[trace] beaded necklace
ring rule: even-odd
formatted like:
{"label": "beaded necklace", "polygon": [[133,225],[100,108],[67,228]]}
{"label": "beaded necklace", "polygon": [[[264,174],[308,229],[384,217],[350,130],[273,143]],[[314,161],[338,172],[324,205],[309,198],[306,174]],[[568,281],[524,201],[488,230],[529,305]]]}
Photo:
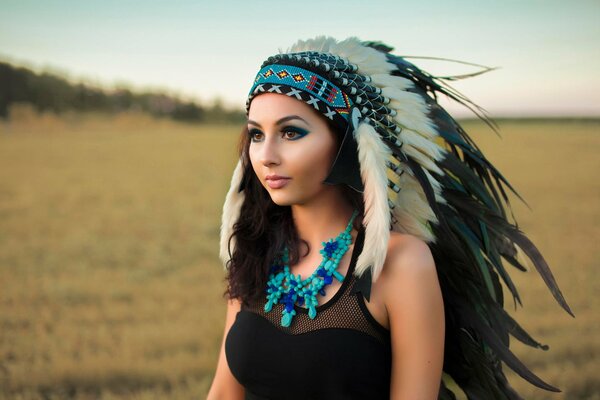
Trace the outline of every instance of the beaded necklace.
{"label": "beaded necklace", "polygon": [[345,230],[335,238],[330,239],[326,242],[322,242],[323,248],[319,253],[324,257],[318,268],[306,279],[302,281],[300,273],[296,277],[289,272],[289,249],[285,247],[282,255],[271,267],[266,291],[268,300],[264,307],[265,312],[270,312],[274,304],[281,303],[285,305],[282,316],[281,325],[285,327],[289,327],[296,312],[293,306],[297,303],[301,307],[304,303],[308,308],[308,314],[311,319],[315,318],[317,313],[316,308],[318,304],[316,294],[325,295],[325,287],[333,282],[333,276],[342,283],[345,277],[336,270],[340,261],[352,242],[351,232],[353,221],[359,212],[355,210]]}

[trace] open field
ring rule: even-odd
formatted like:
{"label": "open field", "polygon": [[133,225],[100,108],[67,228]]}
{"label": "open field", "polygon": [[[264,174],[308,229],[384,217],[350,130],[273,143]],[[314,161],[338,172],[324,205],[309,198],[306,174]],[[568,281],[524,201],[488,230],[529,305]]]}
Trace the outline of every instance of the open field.
{"label": "open field", "polygon": [[[48,115],[41,117],[30,116],[0,126],[0,399],[193,399],[203,399],[212,380],[222,336],[225,309],[223,271],[217,255],[220,212],[236,157],[237,126],[192,126],[128,115],[111,119],[70,117],[63,119]],[[500,123],[502,139],[476,121],[464,124],[486,154],[525,199],[531,210],[512,195],[513,209],[521,227],[544,253],[566,298],[576,316],[575,320],[560,310],[534,270],[524,275],[511,268],[525,307],[512,313],[535,338],[551,347],[547,353],[515,344],[514,351],[543,379],[562,388],[563,394],[553,394],[535,388],[513,374],[509,380],[528,399],[600,399],[600,312],[598,268],[600,256],[600,190],[600,122],[511,122]]]}

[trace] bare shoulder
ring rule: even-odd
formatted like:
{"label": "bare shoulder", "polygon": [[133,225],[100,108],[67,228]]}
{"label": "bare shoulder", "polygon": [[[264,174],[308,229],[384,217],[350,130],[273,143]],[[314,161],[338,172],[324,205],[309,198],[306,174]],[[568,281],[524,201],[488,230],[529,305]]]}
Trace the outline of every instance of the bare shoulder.
{"label": "bare shoulder", "polygon": [[407,293],[404,288],[418,289],[426,291],[439,290],[439,286],[436,268],[433,256],[431,250],[426,242],[418,237],[413,235],[395,232],[391,232],[388,244],[388,250],[386,260],[381,274],[384,298],[387,306],[389,302],[397,301],[397,297],[399,293]]}
{"label": "bare shoulder", "polygon": [[418,270],[428,270],[435,269],[435,263],[429,245],[423,240],[416,236],[409,234],[405,234],[392,231],[390,235],[386,260],[383,271],[389,274],[396,274],[404,272],[415,272]]}

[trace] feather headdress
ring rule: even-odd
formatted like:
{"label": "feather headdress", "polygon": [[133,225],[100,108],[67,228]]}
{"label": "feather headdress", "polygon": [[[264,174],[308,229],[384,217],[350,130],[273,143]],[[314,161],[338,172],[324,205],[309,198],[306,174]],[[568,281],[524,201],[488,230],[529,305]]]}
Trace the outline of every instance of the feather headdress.
{"label": "feather headdress", "polygon": [[[318,37],[312,40],[298,41],[288,52],[272,56],[263,63],[250,92],[247,108],[255,96],[265,92],[274,92],[292,96],[311,105],[329,119],[347,125],[347,132],[327,182],[345,184],[363,194],[365,242],[353,273],[362,279],[357,287],[369,299],[371,281],[377,280],[383,267],[391,230],[417,236],[429,244],[435,260],[445,305],[446,331],[444,370],[466,394],[469,399],[522,399],[508,384],[502,370],[501,361],[534,385],[550,391],[560,391],[536,377],[509,349],[509,334],[528,345],[546,350],[548,347],[534,340],[505,310],[501,279],[509,290],[515,302],[521,303],[518,292],[502,262],[502,258],[518,269],[525,270],[517,256],[520,250],[529,257],[558,302],[569,314],[573,315],[561,293],[545,260],[532,242],[507,218],[505,207],[510,205],[504,186],[519,196],[508,182],[483,154],[463,129],[436,101],[437,95],[443,94],[471,109],[490,126],[495,127],[479,107],[444,83],[444,79],[432,76],[401,57],[391,54],[391,48],[379,42],[363,42],[355,38],[340,41],[327,37]],[[229,259],[229,242],[244,199],[241,162],[237,163],[223,210],[220,257],[225,264]],[[440,399],[455,399],[454,395],[442,381]]]}

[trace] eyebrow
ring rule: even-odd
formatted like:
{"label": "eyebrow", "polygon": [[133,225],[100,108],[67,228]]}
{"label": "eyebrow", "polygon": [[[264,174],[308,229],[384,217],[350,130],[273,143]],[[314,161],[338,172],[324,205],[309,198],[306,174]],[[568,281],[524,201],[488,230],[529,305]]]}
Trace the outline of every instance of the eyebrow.
{"label": "eyebrow", "polygon": [[[277,121],[276,120],[276,125],[279,125],[285,122],[292,120],[297,119],[302,121],[309,126],[311,125],[304,119],[297,115],[291,115],[282,118]],[[251,124],[261,128],[260,124],[254,121],[250,120],[247,120],[248,124]]]}

